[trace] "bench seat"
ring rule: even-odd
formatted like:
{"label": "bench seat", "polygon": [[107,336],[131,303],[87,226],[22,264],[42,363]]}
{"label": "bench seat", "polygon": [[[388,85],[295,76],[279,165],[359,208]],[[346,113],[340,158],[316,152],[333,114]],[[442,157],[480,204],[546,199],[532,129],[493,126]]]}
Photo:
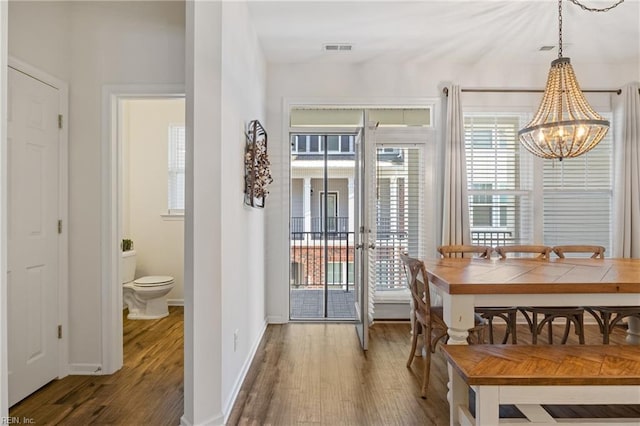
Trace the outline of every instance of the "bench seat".
{"label": "bench seat", "polygon": [[[573,404],[640,404],[640,346],[584,345],[574,346],[530,345],[445,345],[442,350],[450,366],[457,374],[454,386],[462,381],[476,392],[476,416],[472,417],[468,409],[468,393],[452,388],[450,404],[457,409],[457,418],[451,418],[451,424],[472,425],[501,425],[522,424],[522,419],[499,419],[499,404],[515,404],[531,422],[526,424],[577,424],[575,419],[554,419],[542,408],[542,404],[568,405]],[[623,425],[640,424],[640,419],[580,419],[578,424],[619,424]]]}

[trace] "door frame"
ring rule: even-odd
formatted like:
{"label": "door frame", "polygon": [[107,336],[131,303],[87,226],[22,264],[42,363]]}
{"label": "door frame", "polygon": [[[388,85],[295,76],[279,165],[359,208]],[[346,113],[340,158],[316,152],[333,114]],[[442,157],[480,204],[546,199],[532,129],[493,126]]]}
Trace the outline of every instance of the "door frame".
{"label": "door frame", "polygon": [[[68,243],[69,239],[68,202],[68,172],[69,164],[68,160],[69,118],[69,93],[68,84],[38,68],[9,55],[8,60],[8,67],[24,74],[58,90],[59,97],[58,114],[62,115],[62,127],[58,133],[59,148],[58,157],[59,170],[58,175],[59,192],[58,197],[58,216],[62,223],[62,229],[58,239],[58,323],[62,328],[62,337],[58,339],[58,379],[67,376],[70,370],[69,361],[69,273],[68,269],[69,261]],[[8,199],[2,206],[3,226],[7,215]],[[2,141],[2,150],[3,154],[7,152],[8,142],[5,137]],[[2,193],[8,194],[7,179],[3,179],[2,188]],[[2,366],[2,376],[7,378],[8,370],[8,364]],[[6,233],[2,234],[2,244],[8,251]],[[7,346],[7,340],[3,337],[3,347]],[[6,283],[3,273],[3,287],[6,288]],[[5,256],[2,262],[6,262]]]}
{"label": "door frame", "polygon": [[[281,103],[280,135],[274,134],[274,140],[281,136],[282,144],[272,146],[277,147],[274,156],[279,156],[279,161],[274,161],[272,166],[275,180],[288,183],[280,185],[283,192],[276,207],[269,207],[275,226],[269,236],[278,242],[275,249],[267,255],[267,264],[276,266],[267,270],[267,277],[269,282],[268,313],[268,322],[272,324],[288,323],[290,310],[289,301],[289,267],[287,266],[290,261],[289,232],[290,201],[291,189],[289,184],[291,177],[290,172],[291,150],[289,139],[289,134],[299,132],[299,128],[290,127],[290,112],[293,107],[352,107],[366,109],[370,108],[410,106],[428,106],[432,108],[433,131],[437,146],[441,146],[441,140],[443,136],[441,123],[443,119],[441,95],[430,97],[287,97],[283,97]],[[435,193],[438,201],[441,195],[440,184],[440,169],[435,169],[432,183],[436,189]],[[316,130],[322,132],[326,128],[305,128],[305,134]],[[440,167],[438,160],[435,167]],[[436,148],[438,156],[440,148]]]}
{"label": "door frame", "polygon": [[122,293],[120,259],[116,254],[120,252],[120,240],[122,236],[122,214],[121,209],[123,204],[121,128],[122,116],[121,104],[123,100],[186,98],[185,85],[167,84],[150,85],[146,84],[134,84],[132,85],[106,85],[102,89],[102,210],[101,233],[101,291],[102,295],[101,306],[101,325],[102,337],[101,360],[102,374],[113,374],[123,366],[123,346]]}

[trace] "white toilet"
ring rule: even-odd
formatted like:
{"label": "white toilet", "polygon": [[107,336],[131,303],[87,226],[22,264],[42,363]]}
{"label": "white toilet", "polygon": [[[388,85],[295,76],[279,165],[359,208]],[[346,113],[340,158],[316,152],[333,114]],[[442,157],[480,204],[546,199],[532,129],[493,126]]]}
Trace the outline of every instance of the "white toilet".
{"label": "white toilet", "polygon": [[134,280],[136,267],[136,252],[133,250],[122,253],[123,300],[128,308],[128,319],[159,319],[169,315],[167,300],[166,296],[174,286],[174,278],[170,276],[145,276]]}

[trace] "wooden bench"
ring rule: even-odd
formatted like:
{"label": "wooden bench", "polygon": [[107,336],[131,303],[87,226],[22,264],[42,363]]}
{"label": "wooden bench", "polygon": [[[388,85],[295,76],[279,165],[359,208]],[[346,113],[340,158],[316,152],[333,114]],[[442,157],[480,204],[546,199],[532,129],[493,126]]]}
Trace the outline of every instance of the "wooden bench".
{"label": "wooden bench", "polygon": [[[455,373],[449,397],[452,425],[479,425],[486,426],[509,425],[527,425],[563,424],[640,425],[640,418],[628,419],[560,419],[551,417],[540,405],[544,404],[567,405],[615,404],[640,404],[640,346],[632,345],[619,346],[605,345],[554,346],[550,345],[444,345],[443,353]],[[499,419],[499,407],[502,403],[515,405],[529,419],[530,423],[523,419]],[[468,386],[476,392],[475,417],[468,411]],[[459,388],[461,384],[466,384],[463,390]]]}

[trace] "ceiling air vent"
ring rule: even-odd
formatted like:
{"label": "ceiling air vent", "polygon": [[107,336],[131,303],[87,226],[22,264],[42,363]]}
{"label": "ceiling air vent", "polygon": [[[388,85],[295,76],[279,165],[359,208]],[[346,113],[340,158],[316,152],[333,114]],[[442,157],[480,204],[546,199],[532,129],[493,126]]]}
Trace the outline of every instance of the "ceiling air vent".
{"label": "ceiling air vent", "polygon": [[330,44],[324,44],[323,46],[323,50],[327,52],[347,52],[352,50],[353,46],[353,45],[346,43],[334,43]]}

